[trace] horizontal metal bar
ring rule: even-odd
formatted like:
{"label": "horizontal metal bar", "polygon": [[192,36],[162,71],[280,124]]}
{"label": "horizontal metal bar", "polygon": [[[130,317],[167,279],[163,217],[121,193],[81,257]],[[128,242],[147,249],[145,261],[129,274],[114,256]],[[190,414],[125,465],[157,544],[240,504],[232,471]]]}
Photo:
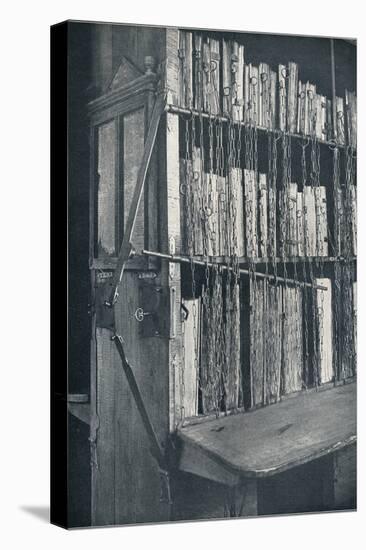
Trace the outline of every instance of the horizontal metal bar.
{"label": "horizontal metal bar", "polygon": [[[142,250],[140,254],[159,258],[167,260],[173,263],[184,263],[189,264],[193,263],[196,265],[212,267],[217,266],[221,266],[222,269],[228,271],[233,271],[232,267],[225,264],[200,260],[186,256],[171,255],[153,251],[146,250]],[[283,282],[286,284],[302,287],[308,287],[324,291],[328,290],[327,287],[321,285],[317,285],[292,279],[254,271],[254,272],[247,269],[240,268],[239,271],[240,275],[249,275],[254,274],[258,278],[267,279],[279,282]]]}
{"label": "horizontal metal bar", "polygon": [[[225,123],[227,123],[231,120],[227,117],[220,115],[215,115],[200,111],[192,109],[188,109],[180,107],[171,104],[166,107],[167,111],[174,114],[180,114],[188,116],[192,116],[219,121]],[[296,139],[310,139],[311,136],[286,132],[284,132],[278,129],[271,129],[260,126],[256,126],[259,131],[267,132],[279,135],[285,133]],[[332,148],[338,147],[340,149],[345,149],[347,146],[338,143],[336,144],[332,141],[319,140],[318,138],[315,140],[322,144],[326,145]],[[248,126],[248,123],[243,121],[235,122],[233,124],[238,124],[242,126]]]}

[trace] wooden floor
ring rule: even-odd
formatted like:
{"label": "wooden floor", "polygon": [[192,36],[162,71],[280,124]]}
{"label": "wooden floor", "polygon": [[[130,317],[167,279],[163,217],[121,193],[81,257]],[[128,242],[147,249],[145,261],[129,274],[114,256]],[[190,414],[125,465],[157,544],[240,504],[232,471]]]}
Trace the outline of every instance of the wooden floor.
{"label": "wooden floor", "polygon": [[178,433],[182,449],[180,465],[182,470],[211,479],[234,485],[236,478],[249,477],[261,478],[276,474],[332,453],[353,443],[356,439],[356,384],[352,383],[323,391],[303,393],[295,399],[287,399],[277,404],[250,412],[225,417],[181,428]]}

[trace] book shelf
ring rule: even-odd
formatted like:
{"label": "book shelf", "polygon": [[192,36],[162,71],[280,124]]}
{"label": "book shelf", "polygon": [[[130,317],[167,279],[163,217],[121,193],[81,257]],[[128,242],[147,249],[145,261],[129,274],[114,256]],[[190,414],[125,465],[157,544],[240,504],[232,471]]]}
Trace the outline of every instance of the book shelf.
{"label": "book shelf", "polygon": [[[251,34],[163,29],[156,61],[147,52],[143,72],[124,59],[104,94],[89,104],[91,135],[90,252],[89,264],[96,310],[93,314],[90,407],[92,470],[92,523],[98,524],[167,519],[170,507],[158,502],[159,476],[139,414],[119,364],[101,309],[114,271],[156,95],[165,98],[166,105],[159,127],[132,241],[135,253],[126,266],[116,306],[116,322],[160,442],[168,452],[172,444],[173,472],[186,471],[232,487],[234,464],[217,472],[224,455],[216,447],[214,460],[204,462],[210,442],[195,427],[211,421],[230,434],[230,419],[251,417],[253,426],[259,409],[275,420],[290,399],[298,400],[298,425],[308,397],[329,413],[339,404],[350,418],[345,434],[335,431],[324,453],[306,448],[298,462],[290,460],[285,469],[311,461],[354,443],[355,427],[349,404],[354,398],[354,381],[356,374],[356,102],[354,77],[345,59],[338,78],[334,61],[338,45],[328,39],[277,37],[255,39]],[[251,495],[242,514],[259,513],[256,485],[247,481],[256,475],[243,471],[239,474],[241,493]],[[311,69],[317,46],[329,60],[329,72]],[[285,416],[295,409],[294,400]],[[335,465],[329,462],[333,480]]]}

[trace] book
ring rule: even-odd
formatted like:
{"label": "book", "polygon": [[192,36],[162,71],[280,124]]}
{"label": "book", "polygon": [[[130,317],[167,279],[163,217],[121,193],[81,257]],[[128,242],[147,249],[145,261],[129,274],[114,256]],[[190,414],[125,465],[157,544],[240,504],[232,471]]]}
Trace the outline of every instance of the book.
{"label": "book", "polygon": [[203,76],[202,53],[202,37],[199,33],[194,33],[193,38],[193,88],[194,92],[193,97],[193,105],[195,109],[199,110],[203,110]]}
{"label": "book", "polygon": [[207,207],[209,210],[209,215],[207,218],[207,229],[208,243],[207,249],[209,257],[219,255],[219,209],[218,186],[217,180],[218,176],[214,173],[205,173],[206,180],[207,200]]}
{"label": "book", "polygon": [[350,207],[351,213],[350,211],[351,223],[351,241],[352,251],[353,255],[357,256],[357,190],[355,185],[351,184],[349,189],[350,199]]}
{"label": "book", "polygon": [[282,393],[286,394],[302,390],[303,355],[302,304],[302,291],[297,287],[284,286],[282,291],[283,303],[283,322],[282,335],[283,333],[282,381],[281,385],[282,389]]}
{"label": "book", "polygon": [[220,42],[217,40],[209,37],[203,38],[202,51],[202,92],[203,110],[208,113],[215,115],[220,113]]}
{"label": "book", "polygon": [[279,95],[278,104],[278,126],[281,131],[287,131],[287,89],[286,85],[287,71],[285,65],[279,64],[278,69],[278,80],[279,88],[278,97]]}
{"label": "book", "polygon": [[227,187],[226,178],[223,176],[217,176],[218,202],[218,243],[219,255],[222,256],[229,255],[229,248],[228,237],[229,233],[228,226],[228,214],[227,209],[229,205],[227,197]]}
{"label": "book", "polygon": [[243,173],[241,169],[237,168],[231,168],[229,175],[229,186],[231,190],[231,198],[230,202],[231,206],[231,215],[229,216],[230,230],[231,234],[230,239],[231,246],[230,255],[235,255],[239,257],[244,256],[244,201],[243,178]]}
{"label": "book", "polygon": [[289,62],[287,70],[287,77],[286,81],[287,85],[287,130],[291,133],[296,133],[297,127],[297,115],[298,103],[297,99],[298,91],[298,64],[293,62]]}
{"label": "book", "polygon": [[245,99],[245,121],[250,124],[254,125],[258,125],[259,117],[259,72],[258,68],[250,63],[245,65],[245,83],[244,87]]}
{"label": "book", "polygon": [[314,188],[310,186],[304,186],[303,193],[304,219],[305,248],[305,256],[316,256],[316,220],[315,201],[315,197]]}
{"label": "book", "polygon": [[352,92],[346,89],[345,92],[345,107],[346,111],[347,131],[348,145],[354,148],[358,147],[357,146],[357,98],[355,92]]}
{"label": "book", "polygon": [[298,191],[297,196],[296,210],[297,230],[297,256],[301,257],[305,256],[305,244],[304,221],[304,216],[303,197],[303,193]]}
{"label": "book", "polygon": [[306,100],[305,102],[306,97],[305,84],[304,85],[300,79],[298,82],[298,101],[297,124],[297,134],[305,134],[305,106]]}
{"label": "book", "polygon": [[268,196],[267,179],[267,175],[260,173],[258,182],[259,210],[259,252],[260,256],[265,258],[268,257]]}
{"label": "book", "polygon": [[226,321],[225,328],[225,339],[226,351],[223,368],[223,378],[224,402],[225,410],[235,409],[238,407],[239,393],[240,354],[240,313],[239,290],[239,284],[233,284],[230,289],[227,284],[225,296],[225,317]]}
{"label": "book", "polygon": [[259,63],[259,94],[258,125],[265,128],[270,128],[270,101],[271,81],[270,66],[266,63]]}
{"label": "book", "polygon": [[267,290],[265,318],[267,324],[265,370],[266,375],[265,388],[265,403],[273,403],[279,400],[280,396],[281,367],[282,363],[282,307],[282,286],[278,285],[269,284],[267,286]]}
{"label": "book", "polygon": [[255,407],[263,404],[264,398],[264,367],[265,369],[264,357],[264,280],[259,280],[253,281],[252,279],[250,282],[250,359],[251,385],[251,406]]}
{"label": "book", "polygon": [[326,190],[326,186],[320,186],[318,187],[314,187],[315,201],[316,223],[316,256],[328,256],[328,232],[327,211]]}
{"label": "book", "polygon": [[179,31],[179,66],[178,77],[179,81],[178,86],[179,93],[178,100],[181,107],[189,109],[193,108],[193,81],[192,60],[193,53],[192,32],[186,31]]}
{"label": "book", "polygon": [[268,230],[268,256],[274,258],[276,257],[277,243],[277,200],[275,191],[271,186],[268,190],[268,211],[269,215]]}
{"label": "book", "polygon": [[223,100],[223,114],[230,117],[235,121],[243,121],[244,111],[244,46],[233,40],[226,40],[224,39],[222,43],[222,60]]}
{"label": "book", "polygon": [[287,207],[288,210],[287,215],[287,234],[286,239],[287,243],[286,250],[286,255],[292,257],[297,255],[298,251],[297,228],[297,183],[290,183],[288,194]]}
{"label": "book", "polygon": [[245,232],[246,254],[247,257],[257,257],[258,255],[257,217],[257,176],[255,172],[251,170],[244,169],[244,192],[245,214]]}
{"label": "book", "polygon": [[333,323],[332,312],[332,287],[331,280],[327,278],[315,278],[315,284],[317,285],[327,287],[326,291],[319,289],[316,290],[316,310],[318,314],[317,324],[318,328],[317,339],[319,363],[318,365],[319,379],[319,383],[323,384],[332,380],[334,376],[333,361],[333,338],[332,327]]}
{"label": "book", "polygon": [[336,137],[339,144],[344,145],[346,141],[345,136],[345,127],[344,104],[344,98],[340,97],[336,97]]}
{"label": "book", "polygon": [[272,130],[276,129],[277,103],[277,73],[271,69],[270,74],[270,82],[269,105],[269,128]]}

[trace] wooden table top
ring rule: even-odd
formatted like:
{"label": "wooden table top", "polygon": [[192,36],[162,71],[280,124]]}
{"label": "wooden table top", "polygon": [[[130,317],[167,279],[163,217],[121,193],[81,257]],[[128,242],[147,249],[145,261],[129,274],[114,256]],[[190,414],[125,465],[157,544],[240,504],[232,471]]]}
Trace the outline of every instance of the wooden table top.
{"label": "wooden table top", "polygon": [[183,448],[189,451],[190,460],[195,461],[195,450],[201,462],[204,454],[209,460],[237,475],[248,477],[265,477],[321,457],[356,441],[356,382],[321,391],[309,391],[275,404],[250,412],[241,413],[184,427],[178,431],[178,436],[181,440]]}

